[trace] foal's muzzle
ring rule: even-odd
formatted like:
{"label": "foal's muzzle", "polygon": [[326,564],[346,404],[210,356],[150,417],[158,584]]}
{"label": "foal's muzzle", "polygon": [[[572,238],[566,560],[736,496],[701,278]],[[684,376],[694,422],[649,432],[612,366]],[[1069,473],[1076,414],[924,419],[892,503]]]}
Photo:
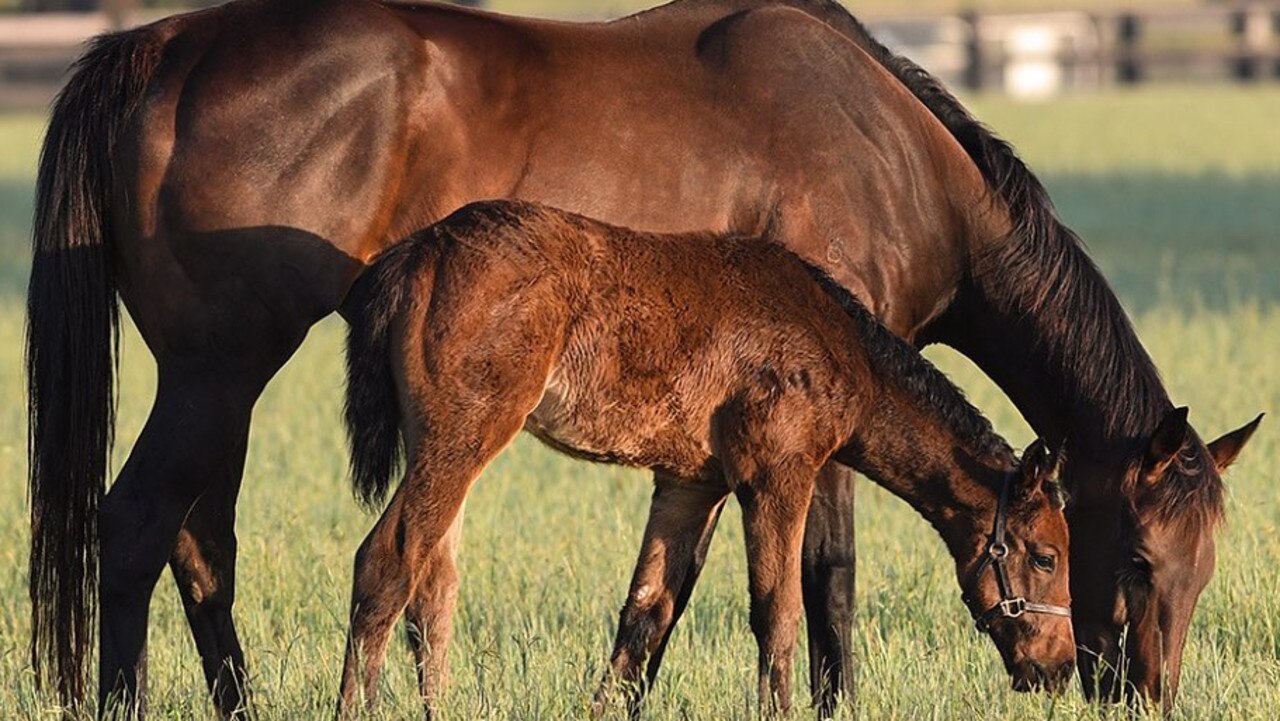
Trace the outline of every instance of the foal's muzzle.
{"label": "foal's muzzle", "polygon": [[1013,670],[1012,676],[1013,680],[1012,685],[1014,690],[1020,692],[1044,691],[1055,692],[1063,690],[1074,673],[1075,665],[1073,661],[1068,660],[1058,664],[1047,667],[1033,661],[1025,661],[1017,664]]}

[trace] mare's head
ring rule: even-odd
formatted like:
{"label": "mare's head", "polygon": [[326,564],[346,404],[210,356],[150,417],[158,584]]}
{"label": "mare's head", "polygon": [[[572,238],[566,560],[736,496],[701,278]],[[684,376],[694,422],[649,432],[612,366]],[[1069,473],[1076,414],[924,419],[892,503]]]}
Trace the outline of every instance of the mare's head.
{"label": "mare's head", "polygon": [[969,558],[957,558],[967,605],[981,630],[989,634],[999,651],[1016,690],[1044,689],[1054,691],[1062,689],[1074,670],[1076,651],[1071,621],[1068,563],[1068,529],[1064,515],[1065,497],[1057,480],[1063,454],[1049,452],[1041,440],[1028,447],[1018,468],[1007,479],[993,508],[974,529]]}
{"label": "mare's head", "polygon": [[[1182,652],[1193,610],[1215,567],[1214,533],[1223,513],[1222,472],[1233,462],[1260,422],[1261,416],[1245,426],[1205,445],[1188,423],[1186,407],[1170,411],[1150,436],[1137,440],[1121,463],[1121,494],[1107,493],[1098,501],[1082,496],[1070,511],[1074,534],[1071,553],[1079,562],[1071,584],[1076,602],[1076,630],[1081,648],[1081,676],[1087,696],[1114,700],[1139,695],[1170,709],[1178,687]],[[1073,472],[1116,473],[1111,469],[1099,468]]]}

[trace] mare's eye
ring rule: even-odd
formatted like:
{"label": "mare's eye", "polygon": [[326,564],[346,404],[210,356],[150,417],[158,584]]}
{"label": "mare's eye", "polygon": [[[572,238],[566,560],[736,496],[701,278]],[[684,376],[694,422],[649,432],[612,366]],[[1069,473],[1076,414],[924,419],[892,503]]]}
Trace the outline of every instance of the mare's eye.
{"label": "mare's eye", "polygon": [[1137,553],[1132,553],[1129,560],[1131,570],[1144,576],[1149,576],[1151,572],[1151,565],[1149,560],[1142,555]]}
{"label": "mare's eye", "polygon": [[1054,557],[1046,555],[1031,553],[1030,558],[1032,565],[1039,570],[1051,572],[1055,569],[1055,561]]}
{"label": "mare's eye", "polygon": [[1119,568],[1118,575],[1118,580],[1132,590],[1147,588],[1152,582],[1152,567],[1150,561],[1138,551],[1131,551],[1128,561]]}

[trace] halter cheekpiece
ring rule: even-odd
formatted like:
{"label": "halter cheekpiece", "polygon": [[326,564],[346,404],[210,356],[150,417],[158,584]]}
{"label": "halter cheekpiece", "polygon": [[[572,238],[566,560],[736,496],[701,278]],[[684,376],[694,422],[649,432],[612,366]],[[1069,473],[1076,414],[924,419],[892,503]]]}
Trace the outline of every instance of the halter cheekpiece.
{"label": "halter cheekpiece", "polygon": [[988,566],[994,570],[1001,597],[1000,601],[981,614],[973,613],[977,630],[987,634],[991,621],[1000,618],[1015,619],[1027,613],[1035,613],[1071,617],[1071,610],[1067,607],[1029,601],[1025,597],[1013,595],[1005,566],[1010,549],[1005,540],[1006,510],[1013,475],[1002,483],[993,526],[983,558],[971,576],[969,590],[965,595],[966,602]]}

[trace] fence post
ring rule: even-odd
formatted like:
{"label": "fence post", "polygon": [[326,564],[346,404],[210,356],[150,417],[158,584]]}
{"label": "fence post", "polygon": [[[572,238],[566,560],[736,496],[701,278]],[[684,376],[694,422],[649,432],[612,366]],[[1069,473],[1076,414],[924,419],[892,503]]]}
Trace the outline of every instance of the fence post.
{"label": "fence post", "polygon": [[1116,69],[1118,82],[1122,84],[1133,84],[1139,82],[1142,78],[1142,71],[1140,55],[1141,29],[1141,20],[1137,14],[1125,13],[1117,17],[1117,65]]}
{"label": "fence post", "polygon": [[1261,78],[1264,73],[1263,66],[1273,30],[1273,18],[1267,8],[1259,5],[1252,5],[1240,9],[1232,14],[1231,21],[1232,32],[1237,38],[1237,54],[1231,61],[1230,73],[1234,78],[1247,81]]}
{"label": "fence post", "polygon": [[[1280,41],[1280,9],[1272,11],[1270,28],[1274,39]],[[1280,78],[1280,57],[1273,56],[1273,62],[1272,73],[1275,78]]]}
{"label": "fence post", "polygon": [[982,36],[980,28],[980,17],[976,11],[966,11],[959,16],[964,23],[966,28],[965,43],[965,66],[963,74],[963,86],[972,91],[978,91],[982,89],[985,79]]}
{"label": "fence post", "polygon": [[137,0],[102,0],[100,6],[102,11],[106,16],[110,25],[113,30],[121,30],[129,25],[138,4]]}

